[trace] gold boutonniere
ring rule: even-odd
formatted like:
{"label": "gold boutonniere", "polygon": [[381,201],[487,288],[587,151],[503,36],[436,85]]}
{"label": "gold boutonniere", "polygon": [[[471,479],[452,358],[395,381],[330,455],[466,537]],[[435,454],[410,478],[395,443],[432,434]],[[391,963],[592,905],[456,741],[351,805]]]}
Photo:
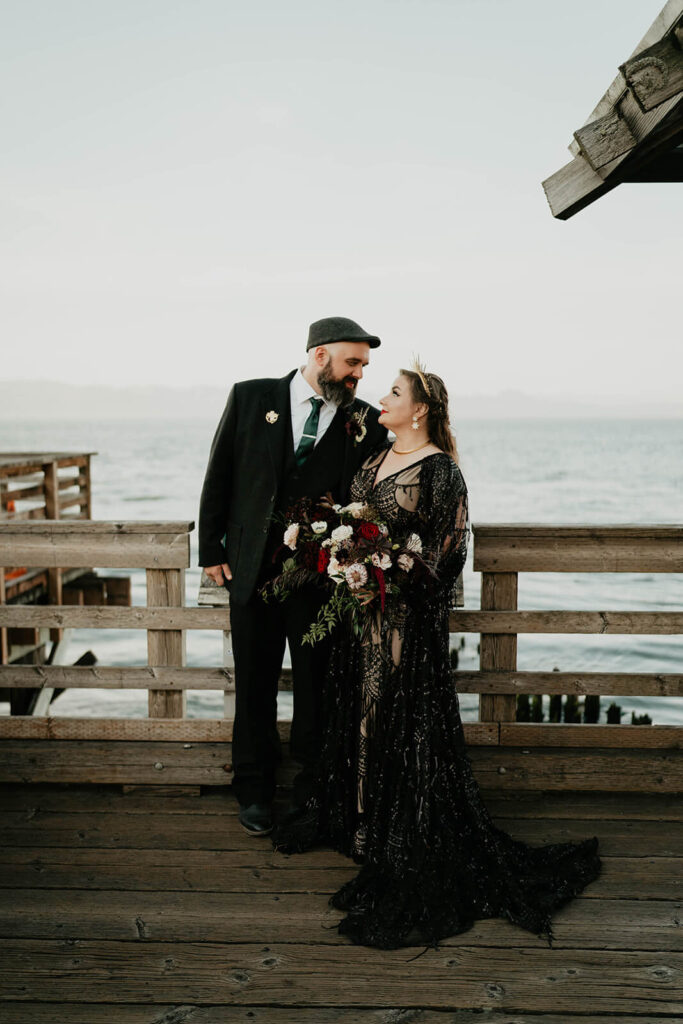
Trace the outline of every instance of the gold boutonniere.
{"label": "gold boutonniere", "polygon": [[361,410],[354,412],[347,420],[345,426],[346,432],[353,440],[355,445],[360,444],[367,434],[367,427],[365,422],[367,417],[368,409],[367,406]]}
{"label": "gold boutonniere", "polygon": [[268,423],[272,424],[276,423],[279,417],[279,413],[274,410],[269,410],[266,414],[265,418]]}

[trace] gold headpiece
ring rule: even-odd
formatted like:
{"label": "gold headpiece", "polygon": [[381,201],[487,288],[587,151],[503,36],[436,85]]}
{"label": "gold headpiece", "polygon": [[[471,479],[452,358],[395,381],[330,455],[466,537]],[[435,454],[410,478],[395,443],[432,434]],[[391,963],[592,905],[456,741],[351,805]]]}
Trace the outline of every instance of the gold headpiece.
{"label": "gold headpiece", "polygon": [[427,375],[426,367],[421,362],[418,357],[414,355],[411,367],[411,370],[419,376],[426,394],[430,398],[432,397],[430,388],[426,380],[426,373]]}

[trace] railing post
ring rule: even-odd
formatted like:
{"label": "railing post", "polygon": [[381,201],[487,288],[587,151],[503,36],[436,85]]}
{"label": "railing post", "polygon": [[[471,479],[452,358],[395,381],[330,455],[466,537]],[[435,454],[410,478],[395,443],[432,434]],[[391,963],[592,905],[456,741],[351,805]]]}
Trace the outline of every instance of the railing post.
{"label": "railing post", "polygon": [[[45,518],[55,520],[60,519],[59,496],[58,466],[56,461],[43,464],[45,504]],[[53,605],[62,605],[62,570],[58,568],[48,568],[48,602]],[[64,635],[61,629],[50,629],[50,638],[52,642],[59,643]]]}
{"label": "railing post", "polygon": [[79,468],[79,475],[82,473],[85,478],[84,483],[80,485],[81,501],[79,508],[79,513],[81,517],[88,519],[92,519],[92,503],[91,480],[91,456],[87,454],[85,465]]}
{"label": "railing post", "polygon": [[[518,572],[482,572],[481,587],[481,610],[517,610],[518,588]],[[480,634],[480,671],[515,671],[517,667],[517,634]],[[514,694],[479,694],[479,721],[515,722],[516,714],[516,698]]]}
{"label": "railing post", "polygon": [[[185,569],[147,569],[147,607],[182,607],[185,603]],[[183,667],[186,662],[186,646],[184,630],[147,630],[148,664],[153,667]],[[184,718],[186,709],[186,691],[150,690],[148,694],[148,713],[150,718]]]}

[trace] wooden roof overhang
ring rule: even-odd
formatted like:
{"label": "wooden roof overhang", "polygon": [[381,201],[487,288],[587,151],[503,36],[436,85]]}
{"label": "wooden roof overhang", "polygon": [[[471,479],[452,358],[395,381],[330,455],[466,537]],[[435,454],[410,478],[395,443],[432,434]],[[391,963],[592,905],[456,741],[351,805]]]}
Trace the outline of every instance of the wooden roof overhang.
{"label": "wooden roof overhang", "polygon": [[576,131],[569,147],[573,160],[542,182],[553,216],[566,220],[623,182],[683,181],[683,0],[669,0],[632,55],[619,69],[619,73],[584,125]]}

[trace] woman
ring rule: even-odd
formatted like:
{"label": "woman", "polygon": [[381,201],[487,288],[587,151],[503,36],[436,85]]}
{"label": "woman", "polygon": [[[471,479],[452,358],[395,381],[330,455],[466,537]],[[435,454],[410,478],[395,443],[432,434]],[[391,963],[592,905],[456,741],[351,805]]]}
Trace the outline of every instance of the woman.
{"label": "woman", "polygon": [[325,684],[325,731],[317,792],[303,815],[283,822],[274,831],[274,848],[291,853],[324,842],[362,863],[359,873],[330,898],[331,905],[347,912],[338,929],[356,943],[388,948],[427,943],[468,930],[477,918],[501,916],[552,941],[551,914],[599,874],[598,838],[531,848],[496,827],[481,798],[466,751],[459,708],[449,660],[449,614],[455,583],[465,563],[468,532],[467,488],[459,468],[449,422],[447,393],[441,378],[418,368],[401,372],[382,401],[380,420],[396,437],[364,461],[352,483],[350,500],[372,504],[393,535],[416,533],[422,540],[422,556],[436,571],[436,581],[426,578],[375,616],[370,640],[359,641],[350,628],[337,627]]}

